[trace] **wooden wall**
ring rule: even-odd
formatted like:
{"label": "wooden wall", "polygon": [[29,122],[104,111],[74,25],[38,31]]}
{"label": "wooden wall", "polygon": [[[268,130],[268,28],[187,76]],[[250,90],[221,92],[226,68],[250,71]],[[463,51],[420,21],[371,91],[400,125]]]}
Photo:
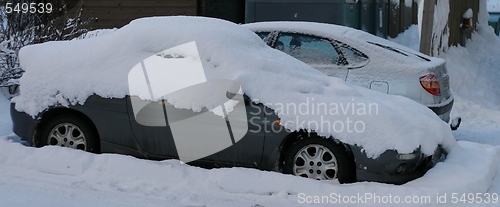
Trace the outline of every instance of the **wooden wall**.
{"label": "wooden wall", "polygon": [[198,15],[206,16],[228,20],[237,23],[244,23],[245,19],[245,0],[204,0],[204,5],[202,1],[202,5],[204,8],[204,12],[200,12]]}
{"label": "wooden wall", "polygon": [[467,30],[466,35],[467,33],[467,38],[471,39],[471,33],[475,30],[477,22],[478,22],[479,0],[450,0],[450,11],[448,19],[448,26],[450,30],[449,42],[449,46],[455,45],[459,45],[462,39],[462,34],[460,30],[460,26],[463,18],[463,14],[470,8],[473,10],[472,27],[471,29]]}
{"label": "wooden wall", "polygon": [[[394,4],[391,0],[387,0],[389,7],[389,12],[388,17],[389,15],[388,32],[388,36],[393,38],[397,36],[402,32],[404,32],[407,28],[413,24],[418,24],[418,18],[417,20],[418,10],[418,5],[412,0],[399,0],[399,4]],[[410,7],[406,7],[406,1],[411,2]]]}
{"label": "wooden wall", "polygon": [[91,23],[92,29],[121,27],[130,22],[131,20],[143,17],[179,15],[198,15],[200,11],[202,12],[204,8],[199,7],[202,1],[198,0],[132,0],[80,0],[80,2],[83,7],[83,17],[86,18],[92,17],[97,19]]}
{"label": "wooden wall", "polygon": [[[460,25],[462,22],[462,17],[467,9],[471,8],[474,14],[472,19],[473,27],[472,29],[467,30],[467,38],[470,38],[473,31],[478,21],[479,1],[481,0],[449,0],[450,4],[450,11],[448,19],[449,20],[448,25],[450,31],[449,42],[449,46],[454,45],[459,45],[462,39],[462,34],[460,30]],[[388,35],[393,38],[413,24],[418,24],[418,18],[417,20],[418,10],[418,5],[414,2],[412,3],[412,7],[405,7],[405,1],[414,1],[412,0],[400,0],[399,7],[389,1],[389,16]]]}
{"label": "wooden wall", "polygon": [[95,18],[96,20],[89,25],[92,29],[121,27],[130,22],[131,20],[143,17],[160,16],[185,15],[194,16],[205,16],[225,19],[237,23],[244,23],[245,0],[48,0],[51,1],[72,2],[72,4],[77,4],[70,12],[76,14],[79,9],[83,7],[83,18]]}
{"label": "wooden wall", "polygon": [[[238,23],[244,23],[245,11],[245,0],[48,0],[62,3],[66,2],[72,5],[77,4],[73,10],[83,8],[83,18],[93,17],[97,19],[89,25],[92,29],[121,27],[128,23],[132,20],[137,18],[155,16],[184,15],[193,15],[214,17],[224,19]],[[412,0],[400,0],[399,5],[393,4],[391,0],[377,0],[373,2],[384,3],[387,5],[388,16],[387,33],[389,37],[395,37],[413,24],[417,24],[418,5]],[[461,40],[460,25],[462,22],[462,15],[468,8],[472,8],[474,12],[473,22],[475,27],[477,20],[480,0],[450,0],[449,26],[450,30],[450,40],[449,45],[455,45],[459,44]],[[473,30],[468,30],[467,34],[469,38]],[[405,3],[411,3],[412,6],[407,8]]]}

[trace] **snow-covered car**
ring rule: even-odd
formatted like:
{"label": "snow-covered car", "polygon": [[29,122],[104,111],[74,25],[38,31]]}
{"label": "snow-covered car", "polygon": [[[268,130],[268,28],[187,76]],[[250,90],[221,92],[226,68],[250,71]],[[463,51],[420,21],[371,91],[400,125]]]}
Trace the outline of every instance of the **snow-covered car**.
{"label": "snow-covered car", "polygon": [[88,39],[45,43],[22,48],[19,55],[24,74],[19,81],[20,94],[12,99],[11,112],[15,133],[34,146],[55,145],[99,153],[121,153],[149,159],[178,159],[190,164],[210,167],[231,166],[251,167],[266,170],[272,170],[315,179],[337,179],[341,182],[372,181],[401,184],[421,176],[438,162],[444,158],[455,142],[448,127],[429,109],[407,98],[382,94],[361,87],[348,85],[341,79],[324,75],[302,62],[267,46],[254,32],[227,21],[200,17],[155,17],[135,20],[110,34]]}
{"label": "snow-covered car", "polygon": [[430,57],[406,47],[353,28],[330,24],[307,22],[259,22],[243,25],[256,33],[270,46],[286,53],[306,63],[327,75],[340,78],[349,83],[388,94],[401,95],[414,100],[426,106],[436,113],[443,121],[449,122],[454,99],[450,91],[448,75],[444,60],[437,58]]}

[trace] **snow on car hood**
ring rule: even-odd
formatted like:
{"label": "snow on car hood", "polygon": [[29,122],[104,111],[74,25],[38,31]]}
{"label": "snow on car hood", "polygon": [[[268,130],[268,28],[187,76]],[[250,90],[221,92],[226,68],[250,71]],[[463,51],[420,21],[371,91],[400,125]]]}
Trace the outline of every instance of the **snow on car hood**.
{"label": "snow on car hood", "polygon": [[[442,144],[448,151],[455,142],[447,124],[443,122],[429,109],[409,99],[399,96],[392,96],[346,84],[343,80],[327,76],[305,64],[281,52],[269,47],[254,33],[238,25],[226,21],[200,17],[158,17],[138,19],[110,34],[89,39],[67,41],[51,42],[24,47],[20,52],[21,67],[26,71],[20,81],[21,94],[13,99],[16,109],[35,116],[46,108],[57,104],[68,105],[83,104],[88,97],[93,94],[110,98],[122,98],[129,94],[128,77],[130,70],[143,60],[157,53],[188,43],[194,42],[199,54],[194,54],[190,51],[175,50],[176,55],[200,60],[207,79],[228,79],[238,82],[245,93],[254,100],[274,109],[280,118],[282,126],[292,131],[303,129],[316,132],[322,136],[335,138],[347,144],[362,146],[369,157],[375,158],[388,149],[394,149],[402,153],[410,153],[419,147],[424,154],[431,155],[437,146]],[[207,105],[197,98],[197,102],[188,103],[182,102],[174,103],[175,107],[197,109]],[[179,68],[179,74],[172,74],[176,76],[184,72]]]}

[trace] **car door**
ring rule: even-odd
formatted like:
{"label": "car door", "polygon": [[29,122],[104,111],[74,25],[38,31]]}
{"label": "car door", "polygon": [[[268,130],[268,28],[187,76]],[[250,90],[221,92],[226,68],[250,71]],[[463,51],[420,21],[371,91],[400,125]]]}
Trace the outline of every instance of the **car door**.
{"label": "car door", "polygon": [[329,76],[337,77],[345,80],[348,72],[348,67],[347,63],[342,55],[338,50],[334,42],[326,38],[305,34],[280,32],[277,37],[271,44],[273,48],[280,50],[324,73]]}
{"label": "car door", "polygon": [[[238,165],[257,166],[261,161],[262,153],[265,135],[265,131],[259,125],[265,124],[265,116],[262,109],[262,105],[254,104],[245,95],[245,102],[241,103],[245,110],[232,110],[225,120],[206,109],[196,112],[189,110],[176,108],[165,100],[161,101],[151,102],[142,100],[136,97],[131,97],[129,101],[143,106],[139,112],[135,113],[131,106],[129,109],[129,117],[133,132],[139,144],[148,153],[164,157],[173,158],[179,158],[181,155],[184,160],[217,163],[230,163]],[[214,137],[213,134],[227,134],[228,132],[234,134],[233,142],[227,137]],[[225,146],[221,146],[221,141],[225,143]],[[240,132],[243,127],[244,133]],[[206,155],[207,152],[214,152]]]}
{"label": "car door", "polygon": [[[244,97],[245,110],[246,116],[234,115],[234,118],[229,120],[233,123],[246,123],[248,131],[238,142],[223,150],[202,159],[201,161],[219,163],[234,163],[240,165],[252,166],[254,167],[260,164],[262,160],[262,154],[264,146],[265,136],[266,131],[264,126],[268,122],[266,118],[264,109],[262,104],[253,102],[246,94]],[[233,124],[231,127],[238,127]],[[241,113],[241,110],[235,113]],[[242,120],[244,118],[247,120]]]}
{"label": "car door", "polygon": [[[136,96],[127,96],[128,106],[128,113],[130,125],[137,142],[144,151],[150,154],[161,157],[170,158],[178,158],[178,156],[170,127],[166,118],[166,114],[164,110],[164,105],[163,101],[156,101],[154,102],[143,100]],[[133,107],[138,107],[137,105],[143,106],[140,111],[134,111]]]}

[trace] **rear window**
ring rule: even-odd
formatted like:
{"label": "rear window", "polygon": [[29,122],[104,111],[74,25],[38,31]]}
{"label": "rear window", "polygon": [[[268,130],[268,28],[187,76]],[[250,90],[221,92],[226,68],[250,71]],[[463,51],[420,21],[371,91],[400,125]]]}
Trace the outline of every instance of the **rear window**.
{"label": "rear window", "polygon": [[281,33],[278,38],[276,42],[276,49],[280,50],[308,64],[313,65],[346,65],[347,63],[341,59],[339,54],[330,41],[322,38],[309,35],[290,33]]}
{"label": "rear window", "polygon": [[378,43],[370,42],[368,41],[370,44],[378,46],[387,50],[395,52],[404,56],[414,56],[426,61],[430,62],[431,60],[420,55],[406,51],[399,49],[395,48],[385,45]]}

